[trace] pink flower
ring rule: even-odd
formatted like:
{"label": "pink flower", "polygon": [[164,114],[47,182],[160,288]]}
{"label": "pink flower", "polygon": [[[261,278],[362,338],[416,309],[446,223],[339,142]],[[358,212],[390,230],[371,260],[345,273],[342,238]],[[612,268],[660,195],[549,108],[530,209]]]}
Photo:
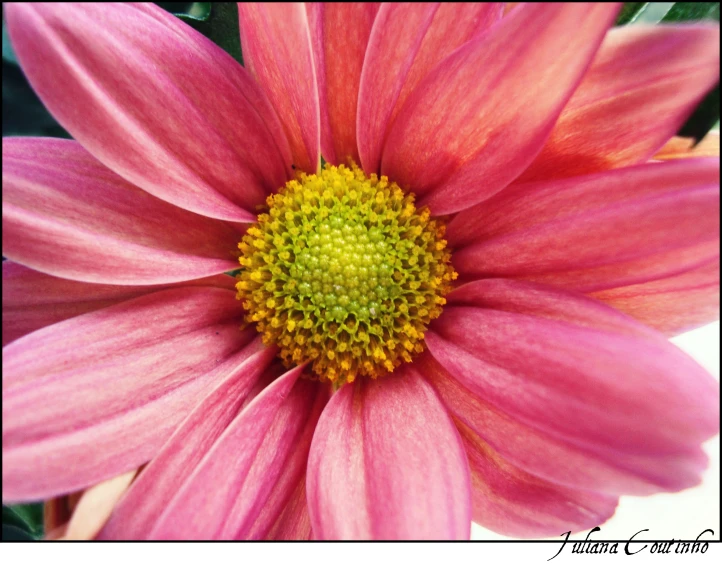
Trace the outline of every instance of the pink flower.
{"label": "pink flower", "polygon": [[[238,5],[245,67],[179,20],[152,5],[9,4],[5,14],[18,59],[39,97],[76,140],[3,138],[3,255],[3,361],[3,500],[12,502],[56,498],[147,465],[124,492],[98,536],[102,538],[467,538],[472,520],[505,535],[536,537],[589,529],[613,515],[619,495],[681,490],[697,484],[707,461],[700,444],[719,431],[719,388],[709,375],[664,337],[718,317],[719,267],[719,161],[713,157],[650,162],[719,77],[719,27],[711,24],[611,29],[617,4],[529,4],[504,12],[502,4],[420,4]],[[438,268],[439,277],[416,280],[420,303],[398,319],[418,326],[384,337],[363,361],[379,379],[368,379],[344,342],[324,334],[320,359],[307,356],[313,337],[280,312],[279,302],[303,299],[283,293],[260,295],[275,267],[287,283],[304,264],[298,255],[279,268],[267,247],[281,244],[261,233],[265,217],[279,219],[278,242],[290,241],[286,216],[256,216],[266,199],[302,171],[317,174],[320,154],[331,164],[358,163],[367,177],[382,173],[444,221],[457,279],[443,306],[443,282],[451,279],[438,226],[414,215],[400,241],[382,243],[384,262],[363,263],[349,239],[329,247],[353,273],[368,265],[373,275],[357,275],[365,283],[384,281],[381,266],[404,254],[414,233],[433,249],[420,260]],[[284,369],[275,357],[294,348],[263,343],[253,323],[239,330],[245,316],[298,339],[302,364]],[[327,358],[333,371],[360,371],[331,385],[314,370]],[[444,310],[427,328],[421,313],[428,298]],[[241,239],[244,267],[235,300],[233,271]],[[349,199],[349,211],[371,215],[369,202]],[[405,260],[392,277],[411,277],[417,268]],[[344,196],[343,169],[326,168]],[[400,359],[418,345],[426,348],[408,364]],[[330,269],[312,272],[309,285],[323,281]],[[307,192],[315,177],[301,176],[297,185]],[[400,364],[385,376],[381,360]],[[378,185],[378,206],[391,206]],[[321,221],[309,216],[310,239]],[[386,298],[379,309],[402,308]]]}

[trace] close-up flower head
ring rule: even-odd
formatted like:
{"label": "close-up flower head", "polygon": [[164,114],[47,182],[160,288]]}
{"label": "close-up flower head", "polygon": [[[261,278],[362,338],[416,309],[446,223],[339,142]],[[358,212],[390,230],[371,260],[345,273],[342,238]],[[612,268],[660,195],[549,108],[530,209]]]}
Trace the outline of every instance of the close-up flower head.
{"label": "close-up flower head", "polygon": [[[719,117],[720,29],[716,20],[619,24],[621,3],[209,4],[210,15],[177,15],[155,4],[7,3],[3,6],[3,58],[7,36],[19,74],[63,138],[2,132],[2,496],[4,505],[44,503],[44,539],[469,539],[472,522],[508,538],[545,538],[591,530],[613,517],[621,496],[679,492],[698,485],[710,462],[702,444],[719,433],[720,383],[669,338],[719,319],[720,197],[719,136],[710,132],[701,142],[678,134],[714,88]],[[232,41],[217,40],[218,20]]]}

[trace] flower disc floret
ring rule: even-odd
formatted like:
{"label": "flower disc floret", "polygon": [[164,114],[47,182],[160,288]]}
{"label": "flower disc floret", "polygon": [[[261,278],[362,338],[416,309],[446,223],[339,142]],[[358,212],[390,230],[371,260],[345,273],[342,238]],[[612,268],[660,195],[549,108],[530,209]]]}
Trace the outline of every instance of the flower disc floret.
{"label": "flower disc floret", "polygon": [[241,270],[236,287],[250,323],[255,323],[265,343],[279,345],[281,358],[288,366],[310,361],[316,377],[338,383],[353,381],[357,375],[376,377],[388,373],[423,350],[424,334],[430,322],[441,314],[447,293],[456,274],[450,264],[450,253],[443,238],[445,227],[439,220],[431,220],[428,209],[415,209],[413,194],[407,194],[385,177],[367,176],[357,167],[327,165],[318,175],[301,174],[267,199],[268,211],[258,216],[258,222],[249,229],[239,245]]}

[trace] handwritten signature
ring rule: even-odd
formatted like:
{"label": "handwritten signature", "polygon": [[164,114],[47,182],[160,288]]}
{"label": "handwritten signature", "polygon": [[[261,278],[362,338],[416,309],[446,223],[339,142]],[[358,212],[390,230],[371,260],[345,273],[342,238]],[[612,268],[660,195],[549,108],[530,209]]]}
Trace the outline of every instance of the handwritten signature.
{"label": "handwritten signature", "polygon": [[[623,552],[627,555],[634,555],[646,550],[652,554],[690,554],[705,553],[709,546],[708,542],[699,540],[701,536],[709,532],[714,537],[714,530],[707,529],[698,535],[695,541],[670,540],[651,543],[634,542],[634,538],[650,529],[643,529],[634,534],[626,543],[614,542],[604,542],[591,540],[590,536],[594,533],[600,531],[600,527],[594,527],[587,535],[584,541],[571,541],[571,554],[619,554],[619,544],[623,544]],[[547,561],[557,557],[567,545],[571,531],[561,534],[565,538],[559,551]]]}

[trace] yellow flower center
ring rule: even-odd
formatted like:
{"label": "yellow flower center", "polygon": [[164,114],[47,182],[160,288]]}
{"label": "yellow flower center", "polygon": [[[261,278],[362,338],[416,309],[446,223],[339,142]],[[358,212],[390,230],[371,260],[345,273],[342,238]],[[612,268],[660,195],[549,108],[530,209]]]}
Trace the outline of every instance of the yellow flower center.
{"label": "yellow flower center", "polygon": [[239,244],[241,269],[236,287],[250,323],[255,323],[265,343],[279,345],[281,358],[289,366],[310,361],[315,375],[336,385],[352,381],[359,375],[375,377],[388,373],[423,350],[424,334],[430,321],[439,316],[452,280],[457,276],[450,264],[450,253],[443,238],[445,227],[439,220],[431,220],[428,209],[415,209],[413,195],[405,193],[385,177],[366,177],[358,167],[332,166],[327,164],[319,175],[302,174],[267,200],[268,212],[261,214]]}

